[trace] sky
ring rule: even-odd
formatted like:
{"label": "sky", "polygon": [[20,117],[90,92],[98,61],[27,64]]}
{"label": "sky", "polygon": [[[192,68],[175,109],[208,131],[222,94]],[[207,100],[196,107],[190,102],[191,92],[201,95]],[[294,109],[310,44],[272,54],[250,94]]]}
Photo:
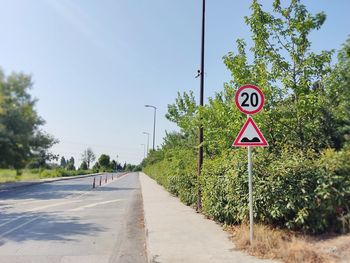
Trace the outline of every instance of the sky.
{"label": "sky", "polygon": [[[103,153],[109,154],[116,161],[138,164],[144,158],[144,143],[147,148],[147,136],[143,132],[150,133],[149,147],[152,148],[153,118],[153,109],[144,107],[145,103],[157,106],[156,133],[156,146],[161,145],[166,131],[174,131],[178,128],[166,119],[167,105],[174,102],[178,92],[193,90],[198,99],[199,93],[199,80],[195,76],[200,65],[201,15],[201,0],[18,0],[0,0],[0,66],[5,73],[20,72],[32,75],[34,85],[30,93],[38,99],[37,110],[46,122],[42,128],[60,141],[50,151],[66,158],[74,157],[78,165],[81,161],[81,154],[87,147],[91,147],[97,156]],[[205,98],[211,96],[223,89],[223,83],[230,81],[230,75],[221,58],[230,51],[235,51],[235,39],[243,38],[249,41],[250,33],[244,22],[244,17],[250,14],[250,1],[226,0],[206,0]],[[327,14],[327,19],[323,27],[311,35],[312,47],[313,51],[339,49],[350,34],[350,22],[348,13],[350,9],[350,0],[308,0],[303,2],[312,13],[323,11]],[[272,0],[260,1],[267,6],[271,6]]]}

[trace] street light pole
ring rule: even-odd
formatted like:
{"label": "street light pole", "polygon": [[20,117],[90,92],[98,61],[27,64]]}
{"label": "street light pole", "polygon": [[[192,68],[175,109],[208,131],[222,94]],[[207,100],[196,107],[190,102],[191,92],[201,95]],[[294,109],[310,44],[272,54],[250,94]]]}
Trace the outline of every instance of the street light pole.
{"label": "street light pole", "polygon": [[145,107],[150,107],[154,109],[154,116],[153,131],[153,152],[155,149],[155,134],[156,118],[156,112],[157,108],[155,106],[151,105],[145,105]]}
{"label": "street light pole", "polygon": [[147,135],[147,155],[148,157],[149,149],[149,138],[150,134],[148,132],[144,132],[142,133]]}
{"label": "street light pole", "polygon": [[[201,68],[199,73],[200,79],[200,106],[204,106],[204,63],[205,33],[205,0],[203,0],[202,3],[202,27],[201,48]],[[198,182],[201,175],[203,162],[203,129],[202,122],[200,122],[199,133],[199,141],[198,162]],[[197,207],[197,211],[201,211],[202,207],[202,203],[201,196],[202,195],[200,186],[198,185]],[[200,120],[202,120],[202,118],[200,115]]]}

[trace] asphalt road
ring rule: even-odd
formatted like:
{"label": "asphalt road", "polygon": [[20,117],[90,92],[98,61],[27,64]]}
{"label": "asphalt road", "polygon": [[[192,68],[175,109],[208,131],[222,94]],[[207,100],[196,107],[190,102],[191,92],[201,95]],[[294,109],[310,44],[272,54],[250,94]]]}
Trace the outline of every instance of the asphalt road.
{"label": "asphalt road", "polygon": [[0,263],[28,263],[55,262],[66,263],[124,262],[141,263],[146,262],[145,235],[143,221],[143,207],[139,181],[137,172],[124,175],[119,174],[116,180],[116,173],[112,182],[110,173],[106,184],[104,174],[102,186],[99,186],[99,177],[95,177],[97,188],[92,189],[92,177],[62,181],[31,186],[0,192]]}

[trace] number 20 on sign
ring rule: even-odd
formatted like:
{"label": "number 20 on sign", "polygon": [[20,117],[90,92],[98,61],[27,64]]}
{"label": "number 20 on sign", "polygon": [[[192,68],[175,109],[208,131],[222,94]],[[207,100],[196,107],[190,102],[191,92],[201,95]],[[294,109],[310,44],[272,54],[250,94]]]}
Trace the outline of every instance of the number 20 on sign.
{"label": "number 20 on sign", "polygon": [[253,85],[244,85],[239,88],[236,93],[235,98],[235,103],[239,110],[243,113],[252,115],[258,113],[262,108],[264,104],[264,96],[261,90],[257,87]]}
{"label": "number 20 on sign", "polygon": [[264,96],[262,92],[257,86],[251,85],[245,85],[240,87],[237,91],[235,95],[235,103],[238,109],[243,113],[247,114],[247,120],[238,135],[233,144],[233,146],[238,147],[248,147],[248,165],[249,199],[249,211],[250,233],[250,245],[253,241],[253,197],[252,174],[252,151],[251,147],[264,146],[269,146],[266,140],[253,120],[249,115],[257,114],[263,107],[265,101]]}

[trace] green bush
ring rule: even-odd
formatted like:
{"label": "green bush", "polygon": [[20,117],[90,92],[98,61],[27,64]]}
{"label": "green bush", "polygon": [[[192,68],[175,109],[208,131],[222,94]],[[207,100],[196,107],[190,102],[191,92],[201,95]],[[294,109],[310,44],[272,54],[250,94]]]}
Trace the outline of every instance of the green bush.
{"label": "green bush", "polygon": [[243,156],[239,159],[239,155],[235,156],[231,154],[227,154],[219,158],[205,161],[202,174],[201,180],[203,212],[209,216],[220,222],[229,224],[238,223],[244,220],[248,212],[248,185],[247,176],[244,172],[246,167],[246,162]]}
{"label": "green bush", "polygon": [[50,170],[44,170],[40,172],[40,178],[50,178],[63,177],[67,177],[81,175],[85,175],[91,173],[91,171],[89,170],[67,170],[60,168],[56,169]]}
{"label": "green bush", "polygon": [[178,150],[172,151],[165,157],[165,159],[154,164],[146,166],[143,171],[148,174],[160,184],[164,186],[168,191],[174,195],[179,197],[181,201],[188,205],[192,205],[196,203],[197,198],[196,175],[196,164],[195,157],[191,151],[187,150]]}
{"label": "green bush", "polygon": [[[350,225],[350,211],[349,207],[350,199],[350,151],[349,147],[337,152],[330,148],[318,154],[311,152],[304,154],[299,150],[288,148],[279,153],[273,154],[264,149],[253,149],[253,173],[254,217],[258,222],[311,233],[320,233],[328,230],[342,231]],[[202,191],[203,213],[219,222],[229,224],[237,224],[248,220],[248,182],[246,149],[239,149],[224,154],[213,159],[205,159],[202,175],[200,182]],[[191,152],[180,152],[157,163],[148,166],[143,170],[161,184],[170,192],[179,197],[181,201],[188,205],[195,205],[197,193],[195,158]]]}
{"label": "green bush", "polygon": [[[259,222],[271,224],[291,229],[314,233],[319,233],[328,230],[342,231],[344,220],[349,215],[350,189],[350,153],[349,148],[339,152],[328,149],[318,156],[314,153],[303,154],[293,149],[286,149],[278,155],[272,155],[263,150],[256,150],[254,157],[253,177],[254,199],[254,216]],[[221,222],[228,223],[240,223],[248,218],[248,197],[247,164],[243,156],[239,154],[228,154],[214,160],[210,160],[205,163],[201,180],[203,195],[203,211],[209,216]]]}
{"label": "green bush", "polygon": [[63,176],[61,174],[61,169],[56,169],[54,170],[44,170],[41,172],[40,173],[40,178],[54,178]]}

